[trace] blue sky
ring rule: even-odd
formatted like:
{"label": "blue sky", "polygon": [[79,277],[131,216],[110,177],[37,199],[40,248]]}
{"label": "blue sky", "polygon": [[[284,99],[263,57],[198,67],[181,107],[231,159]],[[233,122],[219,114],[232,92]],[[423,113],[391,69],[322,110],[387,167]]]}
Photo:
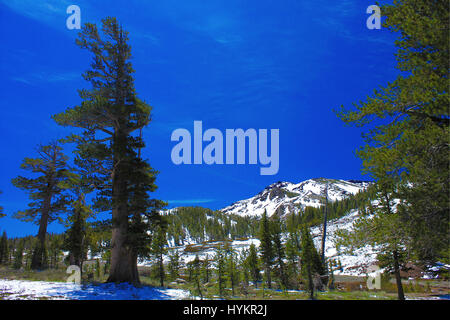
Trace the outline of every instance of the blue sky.
{"label": "blue sky", "polygon": [[[105,16],[115,16],[130,33],[136,88],[139,96],[154,107],[153,120],[144,133],[147,144],[144,155],[160,173],[157,180],[159,188],[154,196],[170,202],[170,206],[197,205],[218,209],[259,192],[266,186],[277,181],[297,182],[316,177],[351,179],[369,179],[360,173],[361,162],[353,153],[362,143],[361,130],[343,125],[332,110],[362,100],[376,88],[396,79],[394,35],[386,30],[367,30],[366,25],[366,9],[373,1],[354,0],[268,1],[240,0],[218,1],[112,1],[0,0],[0,22],[2,45],[0,56],[0,135],[0,191],[0,202],[9,216],[15,211],[26,208],[27,195],[10,184],[11,179],[21,174],[20,163],[24,157],[35,156],[35,145],[66,136],[70,131],[54,124],[50,116],[80,103],[77,90],[89,86],[81,77],[81,73],[88,69],[91,62],[89,53],[78,48],[74,42],[78,31],[66,29],[66,7],[74,3],[81,8],[81,21],[97,23]],[[170,141],[171,132],[177,128],[185,128],[193,132],[193,120],[202,120],[204,129],[217,128],[224,132],[228,128],[280,129],[280,168],[277,175],[261,176],[259,172],[260,165],[174,165],[169,155],[175,143]],[[11,236],[35,234],[38,227],[6,217],[0,220],[0,230],[6,229]],[[48,231],[61,231],[63,227],[53,224]]]}

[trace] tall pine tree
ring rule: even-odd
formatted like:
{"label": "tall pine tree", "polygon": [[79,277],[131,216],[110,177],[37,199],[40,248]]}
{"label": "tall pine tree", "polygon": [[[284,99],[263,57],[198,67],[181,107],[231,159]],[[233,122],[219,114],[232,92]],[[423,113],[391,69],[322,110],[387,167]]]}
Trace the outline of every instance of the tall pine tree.
{"label": "tall pine tree", "polygon": [[284,261],[286,257],[285,248],[282,242],[282,222],[278,215],[275,215],[272,220],[272,233],[274,253],[277,275],[280,282],[282,288],[285,289],[288,287],[287,275]]}
{"label": "tall pine tree", "polygon": [[217,281],[218,289],[220,298],[221,297],[223,297],[225,292],[226,274],[226,265],[225,254],[223,249],[220,245],[216,250],[216,253],[214,259],[216,269]]}
{"label": "tall pine tree", "polygon": [[363,161],[364,172],[371,174],[376,181],[385,177],[390,177],[398,181],[395,197],[402,200],[397,212],[402,218],[412,239],[410,248],[418,260],[428,264],[440,259],[449,259],[449,213],[450,209],[449,190],[449,170],[450,166],[449,147],[450,143],[449,86],[450,69],[449,64],[449,2],[445,0],[440,1],[418,0],[396,0],[381,7],[382,14],[385,18],[384,27],[399,35],[395,45],[399,48],[396,54],[397,68],[402,72],[395,80],[376,90],[364,101],[354,104],[355,108],[346,110],[342,108],[338,114],[341,119],[347,123],[366,128],[364,136],[366,144],[360,148],[358,155]]}
{"label": "tall pine tree", "polygon": [[256,246],[252,243],[250,246],[249,250],[249,254],[247,258],[247,262],[246,263],[249,269],[250,275],[251,278],[256,288],[257,288],[258,281],[262,280],[261,279],[261,275],[260,272],[259,263]]}
{"label": "tall pine tree", "polygon": [[338,247],[344,246],[350,251],[370,244],[378,254],[378,258],[381,262],[382,267],[386,267],[388,271],[393,271],[396,281],[399,300],[405,300],[400,274],[401,265],[404,263],[403,259],[407,253],[407,248],[411,247],[410,243],[411,239],[408,235],[408,227],[400,215],[396,213],[394,208],[398,205],[393,197],[395,186],[394,182],[385,179],[377,182],[377,194],[379,201],[372,206],[372,215],[368,215],[362,216],[355,221],[351,231],[346,230],[342,230],[337,233],[338,239],[337,243]]}
{"label": "tall pine tree", "polygon": [[65,212],[68,201],[66,193],[68,180],[72,175],[67,166],[67,158],[64,154],[60,145],[56,142],[52,142],[51,144],[38,146],[38,158],[25,158],[21,166],[22,169],[30,171],[38,176],[34,178],[20,176],[12,180],[13,185],[23,190],[27,191],[32,202],[29,203],[29,208],[23,211],[16,212],[14,217],[21,220],[29,222],[33,222],[39,225],[39,230],[37,236],[38,240],[34,249],[31,265],[31,269],[41,269],[46,267],[46,251],[45,244],[48,224],[57,219],[59,215]]}
{"label": "tall pine tree", "polygon": [[148,232],[151,228],[151,222],[164,203],[150,199],[147,193],[155,190],[154,180],[157,173],[138,154],[144,146],[142,134],[135,135],[150,122],[151,107],[136,96],[131,61],[131,48],[128,43],[128,34],[114,18],[102,19],[101,33],[95,24],[85,23],[76,42],[82,48],[93,54],[92,69],[83,74],[84,79],[91,83],[91,88],[80,90],[81,104],[53,117],[59,125],[76,127],[84,129],[82,135],[72,135],[71,140],[78,143],[78,164],[88,169],[98,193],[95,206],[104,210],[112,210],[112,219],[111,264],[108,282],[122,282],[139,283],[137,264],[138,255],[149,252],[145,244],[148,240]]}
{"label": "tall pine tree", "polygon": [[2,238],[1,236],[0,243],[0,264],[7,264],[9,261],[9,253],[8,240],[7,236],[6,231],[3,231]]}
{"label": "tall pine tree", "polygon": [[310,298],[314,300],[314,292],[315,290],[314,279],[317,279],[319,275],[323,274],[323,268],[321,259],[314,244],[313,240],[307,227],[303,226],[301,237],[301,270],[303,278],[306,282],[308,290],[310,294]]}
{"label": "tall pine tree", "polygon": [[167,252],[167,242],[166,233],[167,227],[165,223],[157,224],[154,234],[151,245],[152,253],[155,257],[157,262],[158,276],[160,283],[161,288],[164,286],[165,274],[163,259],[164,254]]}
{"label": "tall pine tree", "polygon": [[271,226],[270,221],[265,210],[261,219],[260,224],[259,236],[260,244],[260,250],[261,258],[264,268],[264,276],[265,276],[268,288],[270,289],[272,284],[271,278],[271,274],[274,256],[272,239]]}

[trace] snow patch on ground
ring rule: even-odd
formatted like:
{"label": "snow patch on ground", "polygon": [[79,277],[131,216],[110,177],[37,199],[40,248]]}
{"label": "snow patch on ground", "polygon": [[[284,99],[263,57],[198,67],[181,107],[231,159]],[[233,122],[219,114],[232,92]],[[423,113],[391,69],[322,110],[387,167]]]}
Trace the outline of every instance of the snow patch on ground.
{"label": "snow patch on ground", "polygon": [[[350,213],[342,217],[328,222],[327,225],[327,232],[325,244],[325,256],[329,259],[333,259],[341,262],[342,270],[336,270],[335,274],[343,275],[358,276],[366,275],[367,268],[372,265],[376,264],[377,260],[377,254],[375,249],[368,245],[355,250],[351,254],[342,248],[342,252],[338,252],[336,248],[336,243],[337,237],[336,232],[339,230],[351,230],[354,222],[355,222],[359,215],[358,210],[352,210]],[[316,248],[321,249],[321,244],[323,231],[321,226],[311,228],[311,234],[315,242]]]}
{"label": "snow patch on ground", "polygon": [[71,283],[36,281],[12,280],[0,279],[0,295],[3,299],[14,300],[56,299],[67,300],[180,300],[189,298],[190,295],[188,291],[177,289],[170,289],[150,287],[149,286],[135,287],[129,284],[114,284],[110,283],[94,285],[80,285]]}

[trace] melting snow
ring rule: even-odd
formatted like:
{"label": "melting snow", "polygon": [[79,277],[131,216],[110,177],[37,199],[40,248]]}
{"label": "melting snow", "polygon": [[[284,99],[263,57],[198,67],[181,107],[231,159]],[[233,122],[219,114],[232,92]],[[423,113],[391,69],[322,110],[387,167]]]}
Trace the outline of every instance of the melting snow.
{"label": "melting snow", "polygon": [[80,285],[72,283],[36,281],[10,280],[0,279],[0,294],[4,299],[21,300],[28,299],[32,300],[37,299],[46,299],[79,300],[179,300],[189,298],[189,292],[184,290],[176,289],[154,288],[156,287],[143,286],[139,288],[126,283],[122,284],[115,284],[109,283],[94,285]]}

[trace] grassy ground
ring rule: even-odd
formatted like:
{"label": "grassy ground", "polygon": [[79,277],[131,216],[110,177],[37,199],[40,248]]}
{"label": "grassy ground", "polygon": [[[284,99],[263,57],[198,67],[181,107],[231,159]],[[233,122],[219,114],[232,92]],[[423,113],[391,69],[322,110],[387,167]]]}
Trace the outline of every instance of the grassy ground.
{"label": "grassy ground", "polygon": [[25,270],[25,269],[18,270],[3,266],[0,266],[0,279],[19,280],[41,281],[56,282],[65,282],[68,276],[65,269],[49,269],[42,271]]}
{"label": "grassy ground", "polygon": [[[291,290],[282,291],[282,290],[262,288],[249,287],[244,290],[241,288],[235,288],[234,295],[231,288],[225,288],[223,297],[220,297],[216,284],[205,284],[202,289],[202,294],[204,299],[215,299],[238,300],[306,300],[310,298],[308,293],[303,291]],[[372,291],[354,291],[332,290],[333,291],[316,292],[315,298],[319,300],[381,300],[396,299],[396,295],[382,291],[370,292]],[[174,287],[186,290],[189,290],[193,296],[200,296],[197,290],[188,284],[182,284]]]}

